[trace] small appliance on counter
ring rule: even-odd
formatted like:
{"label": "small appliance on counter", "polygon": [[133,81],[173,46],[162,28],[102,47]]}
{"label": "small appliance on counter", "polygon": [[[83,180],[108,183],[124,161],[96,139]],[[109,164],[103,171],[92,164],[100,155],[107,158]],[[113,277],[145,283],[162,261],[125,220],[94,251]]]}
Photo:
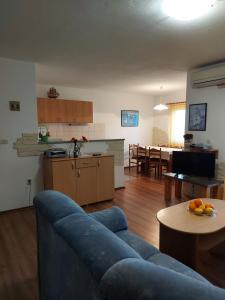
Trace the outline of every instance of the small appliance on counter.
{"label": "small appliance on counter", "polygon": [[90,155],[94,156],[101,156],[103,154],[100,152],[95,152]]}
{"label": "small appliance on counter", "polygon": [[60,158],[67,157],[67,151],[65,149],[61,148],[53,148],[55,149],[50,149],[44,152],[44,155],[49,158]]}

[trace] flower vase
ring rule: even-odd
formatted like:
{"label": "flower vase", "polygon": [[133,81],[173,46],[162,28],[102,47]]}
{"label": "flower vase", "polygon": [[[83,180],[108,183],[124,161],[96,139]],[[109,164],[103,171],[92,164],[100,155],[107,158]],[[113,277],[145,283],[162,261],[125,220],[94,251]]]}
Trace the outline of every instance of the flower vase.
{"label": "flower vase", "polygon": [[80,145],[77,145],[79,144],[75,141],[74,143],[73,156],[75,158],[79,157],[80,153]]}
{"label": "flower vase", "polygon": [[192,143],[192,139],[188,139],[184,141],[184,149],[186,150],[190,150],[191,145]]}

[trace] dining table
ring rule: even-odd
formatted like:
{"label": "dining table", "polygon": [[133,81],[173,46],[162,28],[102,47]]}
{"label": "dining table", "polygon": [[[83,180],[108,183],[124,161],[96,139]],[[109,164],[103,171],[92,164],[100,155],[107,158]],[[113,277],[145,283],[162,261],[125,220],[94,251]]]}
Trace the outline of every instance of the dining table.
{"label": "dining table", "polygon": [[168,162],[168,172],[171,172],[172,168],[172,157],[173,151],[181,151],[184,149],[180,148],[167,147],[163,147],[152,145],[143,145],[145,146],[140,146],[147,149],[147,152],[149,148],[151,149],[155,148],[153,149],[160,150],[161,148],[161,159],[167,160]]}

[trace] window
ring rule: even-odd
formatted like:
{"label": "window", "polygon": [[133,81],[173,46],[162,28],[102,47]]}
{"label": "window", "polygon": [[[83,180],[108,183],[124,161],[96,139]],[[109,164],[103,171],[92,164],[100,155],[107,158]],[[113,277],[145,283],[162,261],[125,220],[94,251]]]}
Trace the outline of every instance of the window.
{"label": "window", "polygon": [[184,142],[183,136],[185,131],[185,112],[186,106],[184,102],[180,103],[178,103],[170,104],[170,143],[172,146],[179,147],[183,146]]}

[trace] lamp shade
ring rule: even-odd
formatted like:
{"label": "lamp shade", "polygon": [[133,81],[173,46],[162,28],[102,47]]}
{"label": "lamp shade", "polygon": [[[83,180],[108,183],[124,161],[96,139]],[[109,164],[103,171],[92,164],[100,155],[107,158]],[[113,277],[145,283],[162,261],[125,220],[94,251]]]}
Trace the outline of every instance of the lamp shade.
{"label": "lamp shade", "polygon": [[168,108],[165,104],[160,104],[162,103],[159,104],[153,107],[155,108],[152,109],[160,111],[165,110],[169,109]]}
{"label": "lamp shade", "polygon": [[212,8],[216,1],[217,0],[163,0],[162,5],[163,10],[165,14],[177,20],[184,21],[192,20],[202,16],[208,12]]}

